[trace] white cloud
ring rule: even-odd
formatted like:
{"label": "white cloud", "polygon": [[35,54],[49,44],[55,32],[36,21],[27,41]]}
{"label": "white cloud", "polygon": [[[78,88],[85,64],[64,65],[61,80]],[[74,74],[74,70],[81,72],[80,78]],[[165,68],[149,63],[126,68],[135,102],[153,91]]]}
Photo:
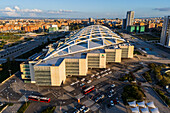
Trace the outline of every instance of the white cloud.
{"label": "white cloud", "polygon": [[26,12],[31,13],[39,13],[44,12],[42,10],[38,9],[22,9],[19,11],[24,12],[25,12],[28,13]]}
{"label": "white cloud", "polygon": [[21,15],[13,11],[9,12],[4,12],[2,13],[8,16],[12,16],[16,17],[17,16],[21,16]]}
{"label": "white cloud", "polygon": [[71,10],[66,10],[60,9],[59,12],[74,12]]}
{"label": "white cloud", "polygon": [[31,17],[35,17],[38,16],[34,13],[30,13],[29,16]]}
{"label": "white cloud", "polygon": [[14,12],[15,10],[9,7],[5,7],[5,9],[0,9],[0,11],[7,12]]}
{"label": "white cloud", "polygon": [[16,11],[20,11],[20,8],[18,6],[14,6],[14,8]]}
{"label": "white cloud", "polygon": [[70,10],[65,10],[61,9],[57,11],[58,10],[49,10],[51,11],[44,10],[44,11],[40,9],[21,9],[20,7],[16,6],[12,7],[14,8],[6,7],[4,9],[0,9],[0,15],[3,14],[6,16],[29,16],[33,17],[40,16],[53,16],[54,14],[59,15],[72,13],[74,11]]}

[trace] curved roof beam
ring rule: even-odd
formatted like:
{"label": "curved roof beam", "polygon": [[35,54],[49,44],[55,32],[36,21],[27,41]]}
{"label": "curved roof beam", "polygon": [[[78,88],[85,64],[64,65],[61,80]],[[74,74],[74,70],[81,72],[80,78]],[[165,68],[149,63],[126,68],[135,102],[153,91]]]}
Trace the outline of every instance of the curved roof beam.
{"label": "curved roof beam", "polygon": [[[44,58],[43,60],[46,60],[52,58],[57,54],[60,52],[63,54],[59,55],[60,56],[66,55],[68,54],[72,54],[78,52],[87,50],[91,49],[98,48],[110,45],[112,45],[116,44],[116,40],[126,41],[108,28],[104,26],[98,25],[91,25],[93,26],[89,26],[85,28],[84,28],[81,30],[74,36],[70,39],[66,41],[53,51]],[[87,42],[87,48],[82,50],[81,50],[82,48],[80,46],[82,45],[80,44],[84,42]],[[75,46],[77,45],[76,51],[74,52],[72,52],[70,48],[74,46]],[[102,44],[96,42],[93,40],[100,40],[98,39],[102,40]],[[65,50],[68,49],[68,53],[66,52],[62,52]],[[108,40],[106,39],[112,39],[115,41]],[[91,43],[92,45],[89,44]],[[78,48],[80,47],[80,49]],[[79,46],[78,45],[79,43]],[[99,47],[96,47],[97,46]],[[93,48],[90,48],[91,47]]]}

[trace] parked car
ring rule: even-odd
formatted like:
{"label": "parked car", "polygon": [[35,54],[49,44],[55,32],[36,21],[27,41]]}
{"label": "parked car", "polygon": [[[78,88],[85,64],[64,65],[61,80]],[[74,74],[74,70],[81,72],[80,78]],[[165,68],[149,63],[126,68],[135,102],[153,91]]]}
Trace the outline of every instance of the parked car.
{"label": "parked car", "polygon": [[89,80],[88,79],[87,83],[91,83],[93,81]]}
{"label": "parked car", "polygon": [[0,106],[3,106],[4,104],[0,102]]}
{"label": "parked car", "polygon": [[85,107],[83,111],[85,113],[89,112],[90,110],[90,108],[86,107]]}
{"label": "parked car", "polygon": [[75,83],[76,84],[80,82],[78,79]]}
{"label": "parked car", "polygon": [[118,103],[116,99],[112,100],[114,101],[114,104],[118,104]]}
{"label": "parked car", "polygon": [[94,75],[91,75],[91,79],[92,78],[96,75],[92,74]]}
{"label": "parked car", "polygon": [[82,78],[81,80],[82,82],[85,81],[85,78]]}
{"label": "parked car", "polygon": [[112,84],[111,87],[114,88],[115,86],[115,84]]}
{"label": "parked car", "polygon": [[70,84],[71,86],[75,85],[75,82],[74,82]]}
{"label": "parked car", "polygon": [[110,71],[110,68],[108,68],[107,71]]}
{"label": "parked car", "polygon": [[115,105],[113,100],[111,100],[109,104],[106,106],[109,108],[113,107]]}
{"label": "parked car", "polygon": [[102,74],[105,72],[103,71],[99,72]]}
{"label": "parked car", "polygon": [[79,110],[82,111],[85,109],[85,106],[81,106]]}
{"label": "parked car", "polygon": [[80,85],[81,87],[85,85],[85,83],[81,83]]}
{"label": "parked car", "polygon": [[113,93],[115,91],[112,89],[111,88],[110,93]]}
{"label": "parked car", "polygon": [[96,73],[96,75],[99,75],[99,73]]}
{"label": "parked car", "polygon": [[110,102],[111,107],[112,106],[114,106],[114,103],[112,99]]}
{"label": "parked car", "polygon": [[104,77],[105,75],[106,74],[102,74],[101,77]]}
{"label": "parked car", "polygon": [[111,92],[108,96],[109,98],[113,96],[113,94]]}
{"label": "parked car", "polygon": [[116,99],[117,103],[119,103],[119,99],[117,97]]}
{"label": "parked car", "polygon": [[79,113],[81,112],[77,109],[76,109],[72,112],[75,113]]}
{"label": "parked car", "polygon": [[97,79],[98,79],[102,77],[98,76]]}

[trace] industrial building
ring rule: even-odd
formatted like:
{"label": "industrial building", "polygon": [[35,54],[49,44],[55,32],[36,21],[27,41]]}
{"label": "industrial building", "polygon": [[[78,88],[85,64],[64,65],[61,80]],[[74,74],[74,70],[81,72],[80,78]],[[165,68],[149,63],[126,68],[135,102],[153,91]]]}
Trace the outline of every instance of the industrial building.
{"label": "industrial building", "polygon": [[36,83],[36,85],[43,86],[59,86],[64,83],[68,75],[69,76],[86,76],[89,68],[106,68],[107,63],[112,62],[121,62],[122,57],[123,58],[133,58],[134,46],[128,43],[122,38],[116,34],[108,28],[104,26],[98,25],[93,25],[82,29],[77,33],[73,36],[65,39],[65,41],[57,42],[57,43],[50,46],[49,50],[46,55],[42,58],[43,57],[37,57],[32,60],[25,63],[22,63],[20,66],[22,74],[22,78],[25,79],[30,80],[31,83]]}

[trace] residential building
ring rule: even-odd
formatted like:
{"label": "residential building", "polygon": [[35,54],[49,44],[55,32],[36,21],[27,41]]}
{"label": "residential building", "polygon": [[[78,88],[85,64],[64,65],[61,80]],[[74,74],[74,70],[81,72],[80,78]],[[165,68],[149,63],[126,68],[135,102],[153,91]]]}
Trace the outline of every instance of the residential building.
{"label": "residential building", "polygon": [[162,30],[161,36],[160,43],[165,46],[170,47],[170,16],[165,16],[164,19]]}
{"label": "residential building", "polygon": [[127,28],[127,27],[133,25],[134,21],[134,11],[128,11],[126,17],[126,30]]}

